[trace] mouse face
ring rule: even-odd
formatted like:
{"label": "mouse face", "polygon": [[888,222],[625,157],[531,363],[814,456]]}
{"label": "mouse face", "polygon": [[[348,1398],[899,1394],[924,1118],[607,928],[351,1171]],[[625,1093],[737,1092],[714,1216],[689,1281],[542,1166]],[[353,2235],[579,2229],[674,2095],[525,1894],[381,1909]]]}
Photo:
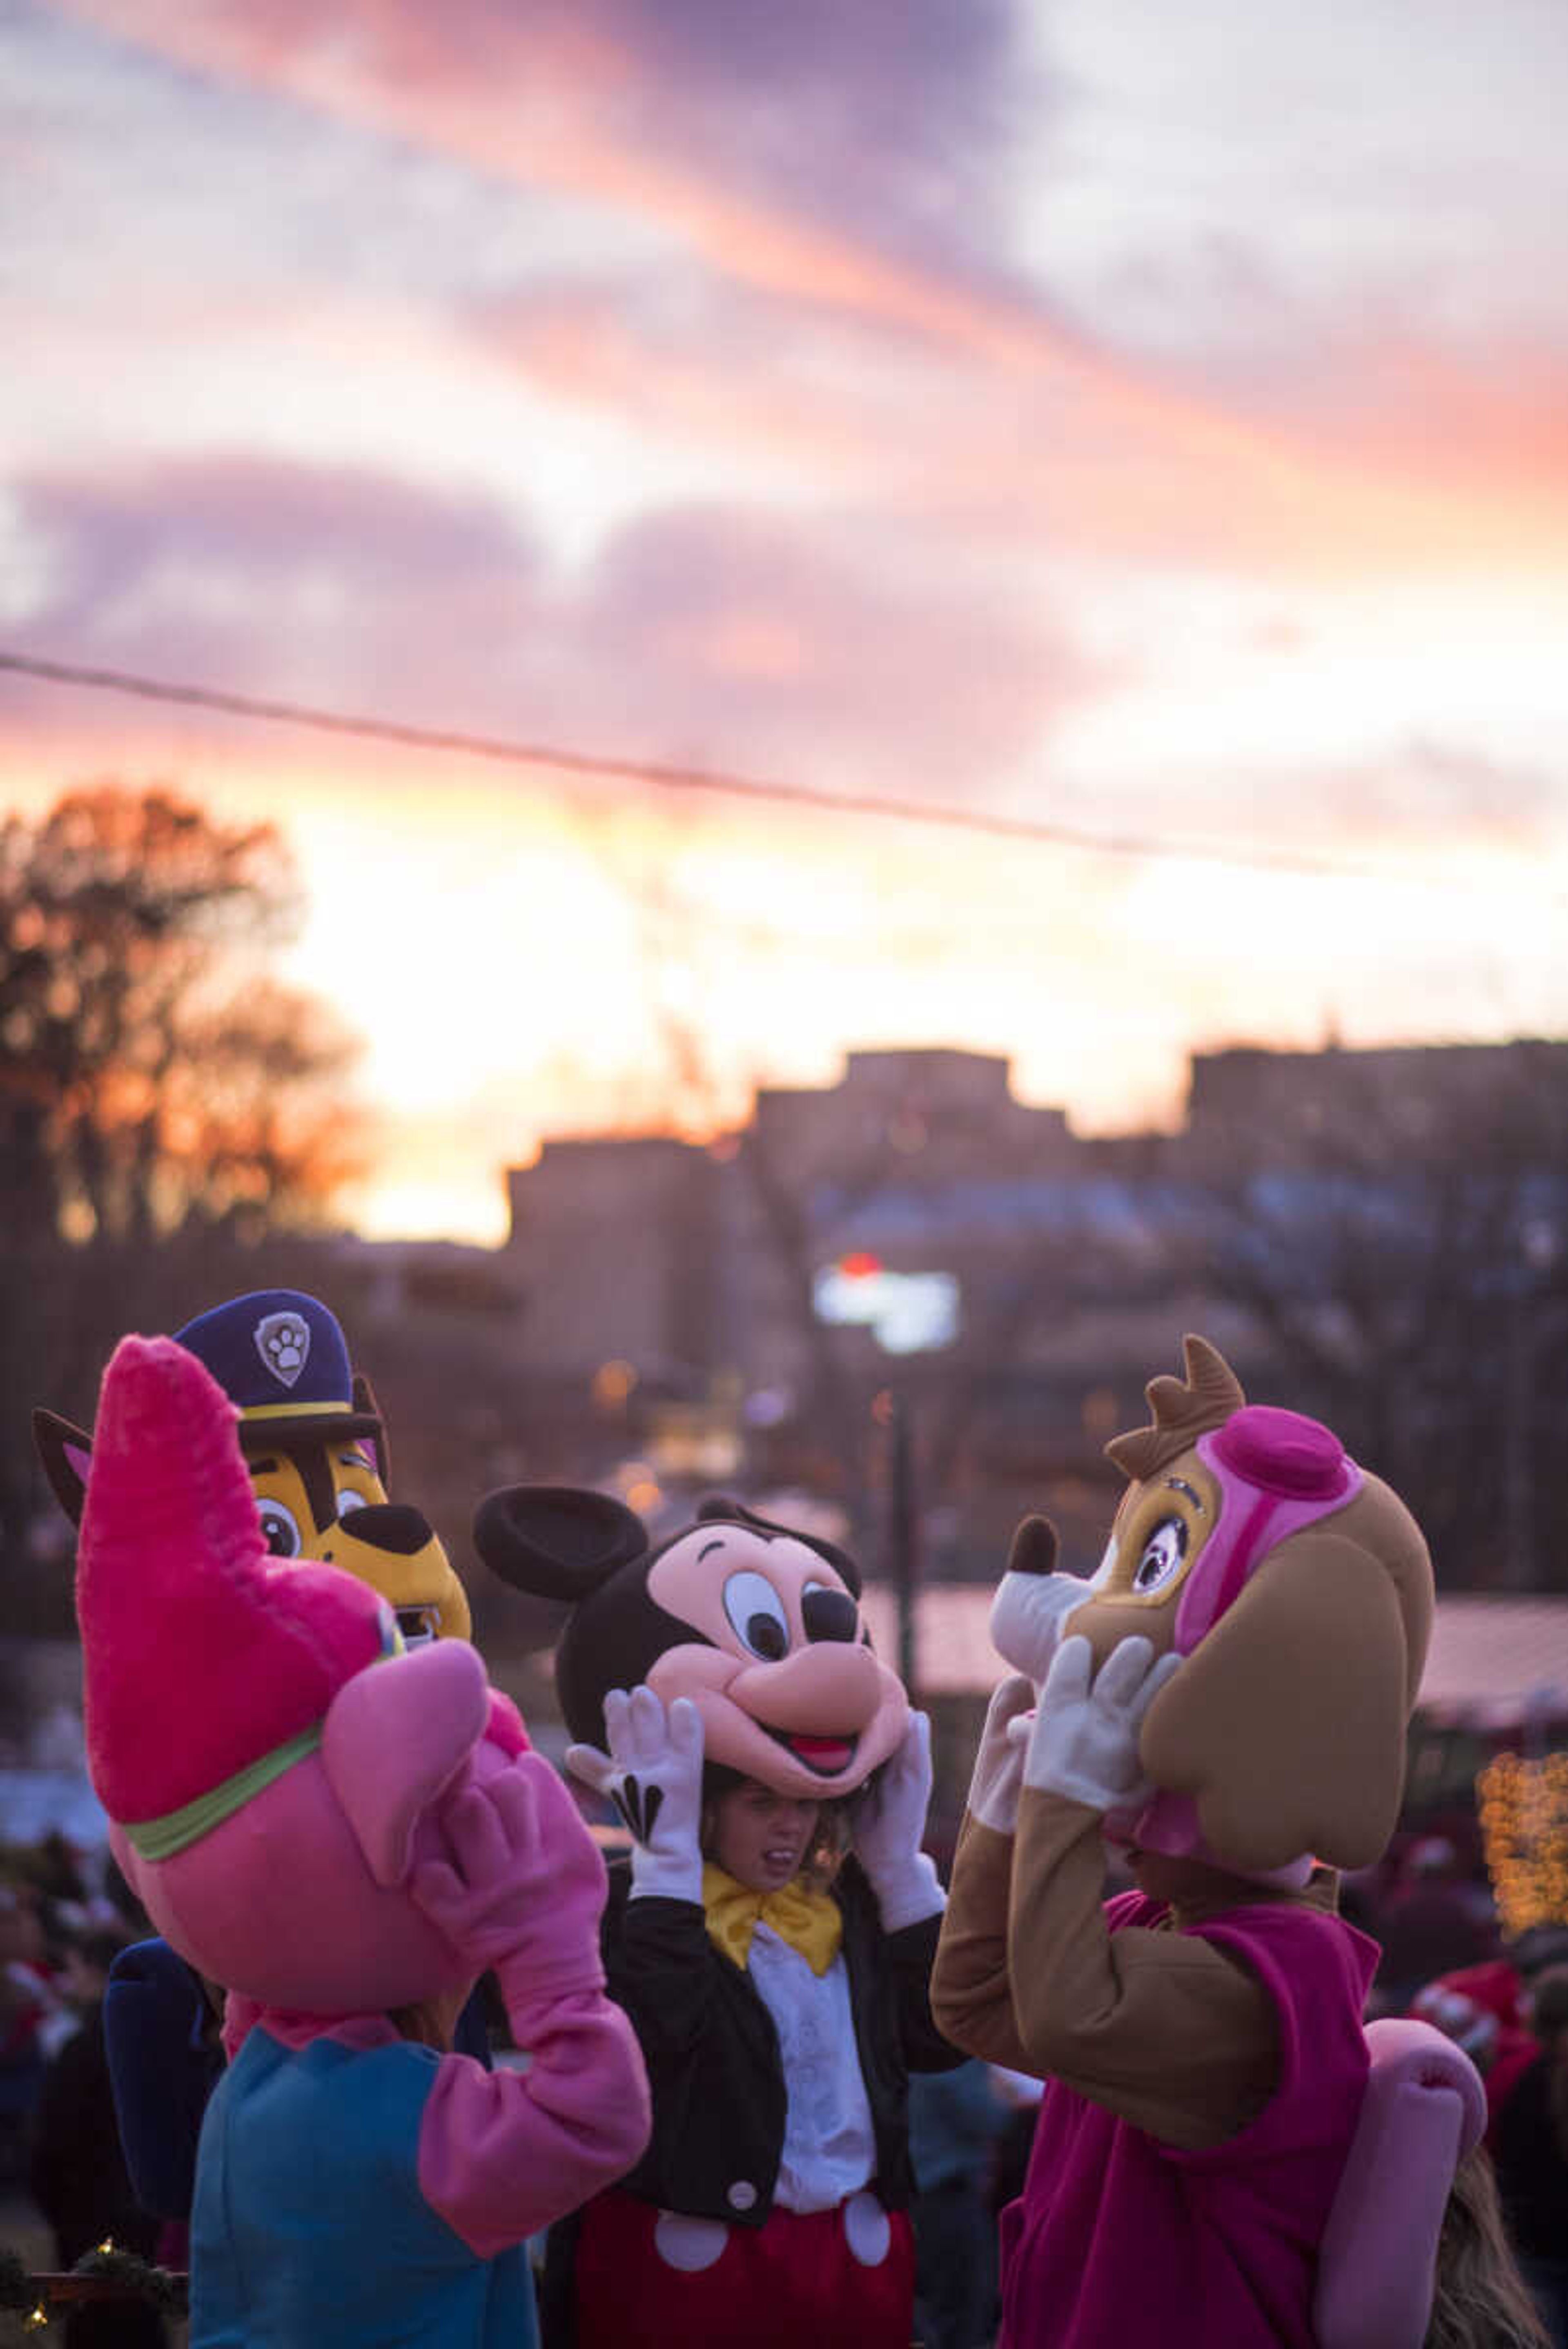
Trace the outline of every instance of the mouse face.
{"label": "mouse face", "polygon": [[490,1497],[475,1517],[474,1542],[486,1562],[519,1588],[574,1603],[556,1656],[556,1686],[573,1737],[602,1745],[604,1693],[646,1682],[665,1702],[688,1696],[703,1717],[705,1757],[794,1797],[820,1800],[852,1793],[901,1742],[909,1710],[903,1685],[873,1652],[859,1603],[859,1576],[851,1559],[836,1547],[758,1517],[730,1500],[706,1502],[697,1522],[654,1549],[639,1519],[604,1495],[519,1486]]}

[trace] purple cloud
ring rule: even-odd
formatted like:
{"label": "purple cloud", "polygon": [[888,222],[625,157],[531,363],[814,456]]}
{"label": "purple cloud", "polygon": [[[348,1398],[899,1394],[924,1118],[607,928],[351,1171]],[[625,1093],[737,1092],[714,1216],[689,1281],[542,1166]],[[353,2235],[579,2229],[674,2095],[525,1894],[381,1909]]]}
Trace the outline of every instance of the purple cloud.
{"label": "purple cloud", "polygon": [[999,170],[1026,115],[1036,136],[1053,95],[1024,71],[1012,0],[801,0],[791,7],[734,6],[733,0],[591,0],[586,18],[639,62],[638,110],[675,152],[699,152],[734,186],[790,202],[813,216],[856,226],[898,251],[978,260],[995,224]]}
{"label": "purple cloud", "polygon": [[516,736],[613,756],[711,763],[824,787],[967,795],[1037,739],[1061,711],[1106,681],[1033,606],[941,582],[937,552],[907,566],[866,526],[809,529],[766,514],[716,508],[659,513],[621,531],[584,574],[550,572],[535,540],[496,507],[368,473],[234,458],[150,466],[129,475],[35,478],[16,491],[20,543],[42,551],[34,602],[9,640],[37,656],[441,727]]}
{"label": "purple cloud", "polygon": [[771,517],[694,510],[660,515],[626,530],[607,549],[590,583],[583,637],[613,645],[623,661],[617,698],[642,728],[669,743],[670,755],[733,756],[724,746],[742,742],[752,763],[786,777],[850,789],[859,781],[969,798],[1045,731],[1065,708],[1110,683],[1052,622],[994,586],[986,594],[942,578],[938,557],[910,567],[875,533],[810,533]]}
{"label": "purple cloud", "polygon": [[11,639],[28,650],[257,692],[337,702],[406,700],[410,678],[431,674],[438,690],[454,688],[471,652],[455,661],[451,647],[500,646],[525,632],[542,589],[538,549],[496,508],[478,499],[438,495],[379,475],[241,457],[206,457],[101,476],[59,474],[22,482],[16,492],[21,542],[43,549],[37,601]]}
{"label": "purple cloud", "polygon": [[722,0],[585,0],[566,13],[548,0],[451,0],[437,13],[413,0],[342,0],[327,20],[305,0],[207,0],[178,12],[151,12],[133,0],[65,0],[73,12],[146,49],[461,160],[505,182],[595,202],[694,244],[711,264],[809,305],[814,292],[841,308],[874,295],[879,265],[884,324],[942,335],[941,302],[968,295],[1014,323],[1045,322],[1038,295],[1000,263],[1008,171],[1026,136],[1035,154],[1058,95],[1023,50],[1015,0],[811,0],[791,8],[725,5]]}

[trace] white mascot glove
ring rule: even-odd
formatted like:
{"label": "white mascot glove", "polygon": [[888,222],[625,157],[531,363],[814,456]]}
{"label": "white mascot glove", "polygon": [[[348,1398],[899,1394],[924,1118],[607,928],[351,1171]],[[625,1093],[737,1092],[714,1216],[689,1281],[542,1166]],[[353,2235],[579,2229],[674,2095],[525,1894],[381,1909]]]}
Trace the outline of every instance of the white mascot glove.
{"label": "white mascot glove", "polygon": [[1142,1807],[1155,1791],[1143,1772],[1137,1751],[1143,1720],[1154,1699],[1180,1666],[1181,1658],[1168,1653],[1156,1661],[1152,1642],[1139,1636],[1122,1639],[1096,1673],[1089,1640],[1076,1634],[1062,1641],[1041,1688],[1033,1723],[1014,1720],[1008,1733],[1024,1743],[1023,1783],[1081,1802],[1102,1813]]}
{"label": "white mascot glove", "polygon": [[1022,1743],[1012,1734],[1012,1724],[1033,1710],[1035,1693],[1032,1681],[1017,1672],[1001,1682],[992,1693],[972,1772],[967,1804],[971,1814],[984,1826],[1011,1837],[1016,1832],[1019,1798],[1023,1777],[1024,1756]]}
{"label": "white mascot glove", "polygon": [[920,1849],[932,1789],[929,1717],[911,1711],[900,1745],[878,1771],[856,1805],[852,1816],[852,1844],[877,1897],[884,1931],[892,1932],[942,1911],[946,1901],[931,1857]]}
{"label": "white mascot glove", "polygon": [[632,1691],[610,1690],[603,1699],[608,1755],[591,1745],[574,1744],[566,1751],[566,1768],[613,1804],[633,1837],[632,1896],[657,1896],[701,1902],[702,1858],[700,1843],[703,1760],[703,1731],[701,1714],[690,1699],[677,1698],[668,1709],[650,1687],[639,1685]]}

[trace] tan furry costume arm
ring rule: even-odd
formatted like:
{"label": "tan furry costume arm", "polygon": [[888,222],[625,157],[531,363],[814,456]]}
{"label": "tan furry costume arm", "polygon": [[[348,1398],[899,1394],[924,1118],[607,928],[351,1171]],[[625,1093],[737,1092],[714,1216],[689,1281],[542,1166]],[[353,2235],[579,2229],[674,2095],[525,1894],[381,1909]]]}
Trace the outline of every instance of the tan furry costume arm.
{"label": "tan furry costume arm", "polygon": [[1214,1945],[1194,1935],[1137,1927],[1108,1934],[1100,1900],[1104,1859],[1099,1813],[1086,1806],[1033,1789],[1024,1789],[1015,1841],[968,1819],[959,1849],[933,1985],[933,2008],[944,2033],[979,2056],[1063,2083],[1165,2143],[1190,2151],[1220,2144],[1254,2119],[1273,2091],[1277,2064],[1273,2007],[1262,1985]]}
{"label": "tan furry costume arm", "polygon": [[1014,1838],[986,1826],[966,1810],[953,1864],[948,1906],[942,1922],[930,1987],[932,2013],[944,2037],[973,2056],[1026,2074],[1036,2069],[1018,2036],[1007,1970],[1008,1912]]}

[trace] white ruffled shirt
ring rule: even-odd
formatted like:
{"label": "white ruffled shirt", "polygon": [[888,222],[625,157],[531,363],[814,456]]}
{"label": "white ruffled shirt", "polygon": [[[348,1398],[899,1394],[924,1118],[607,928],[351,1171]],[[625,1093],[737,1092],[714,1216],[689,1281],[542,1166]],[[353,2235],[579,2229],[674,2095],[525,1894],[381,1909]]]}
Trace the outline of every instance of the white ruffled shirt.
{"label": "white ruffled shirt", "polygon": [[872,2114],[859,2064],[846,1962],[840,1952],[820,1977],[796,1951],[759,1920],[748,1951],[750,1975],[777,2029],[787,2097],[785,2130],[774,2198],[778,2205],[800,2214],[833,2209],[867,2185],[875,2169],[876,2149]]}

